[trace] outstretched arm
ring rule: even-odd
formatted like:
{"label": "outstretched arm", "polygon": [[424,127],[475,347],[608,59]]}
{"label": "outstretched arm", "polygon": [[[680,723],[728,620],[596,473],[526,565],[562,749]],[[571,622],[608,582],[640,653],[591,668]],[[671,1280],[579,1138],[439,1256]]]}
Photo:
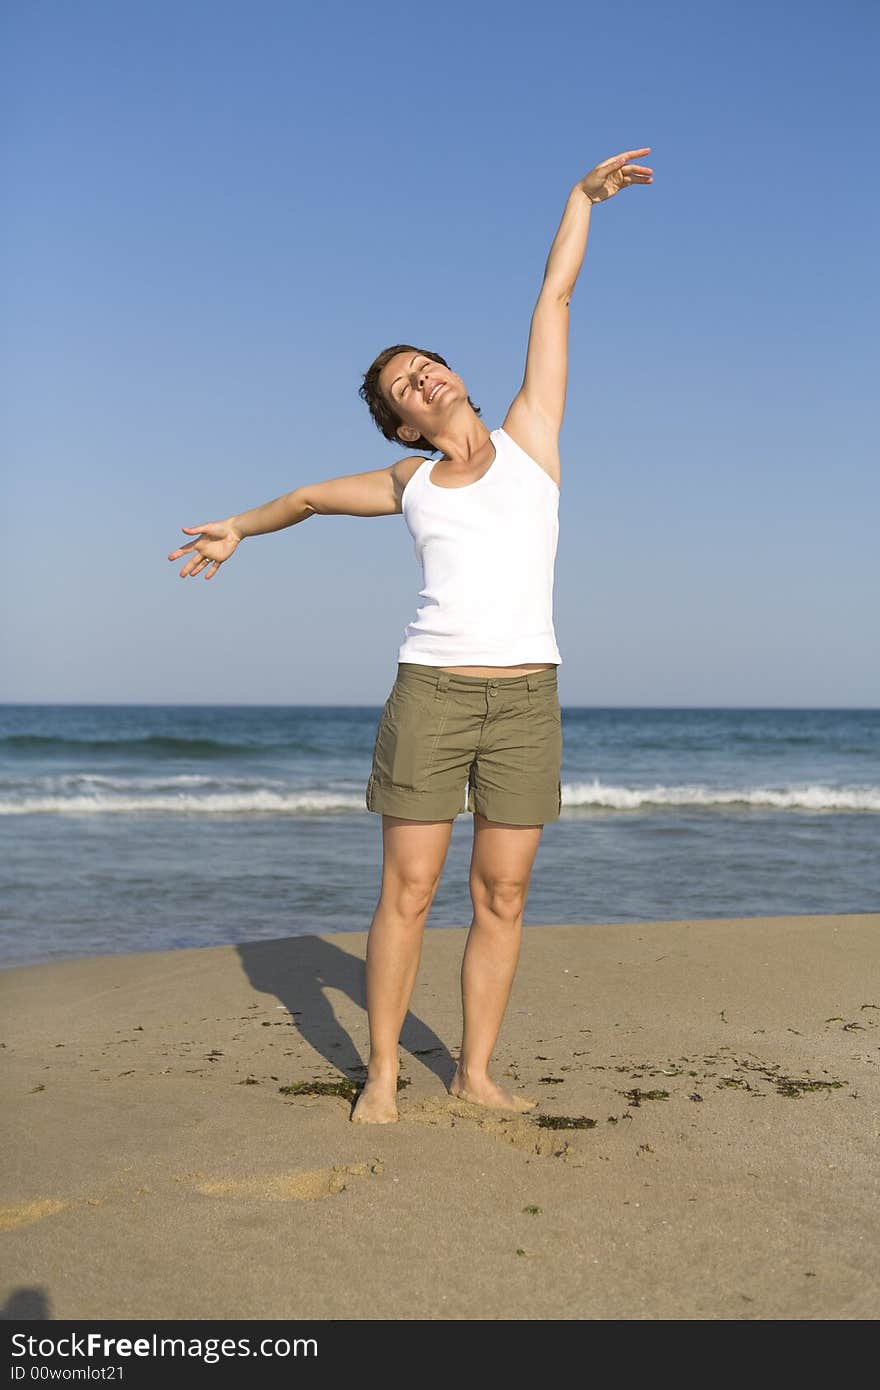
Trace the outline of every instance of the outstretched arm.
{"label": "outstretched arm", "polygon": [[400,513],[402,492],[415,467],[422,462],[421,457],[410,457],[379,469],[305,485],[251,510],[217,521],[182,528],[186,534],[195,534],[195,539],[171,552],[167,558],[173,562],[188,553],[189,558],[180,572],[180,577],[196,577],[211,565],[204,578],[211,580],[245,537],[271,533],[297,524],[316,514],[374,517]]}
{"label": "outstretched arm", "polygon": [[343,476],[316,483],[302,485],[286,495],[230,519],[234,529],[243,537],[264,534],[297,524],[313,515],[346,515],[366,517],[389,515],[400,510],[397,463],[376,470]]}
{"label": "outstretched arm", "polygon": [[524,380],[515,404],[526,410],[536,425],[558,435],[563,419],[567,381],[569,303],[583,262],[588,236],[592,206],[613,196],[625,186],[651,183],[653,170],[645,166],[628,162],[634,157],[648,154],[650,146],[625,152],[600,163],[576,184],[569,195],[563,216],[547,260],[542,287],[532,316]]}

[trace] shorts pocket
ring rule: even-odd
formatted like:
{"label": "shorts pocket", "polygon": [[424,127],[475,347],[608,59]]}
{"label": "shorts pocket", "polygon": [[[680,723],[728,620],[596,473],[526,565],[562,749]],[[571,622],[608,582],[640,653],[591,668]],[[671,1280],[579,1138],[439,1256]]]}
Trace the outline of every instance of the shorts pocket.
{"label": "shorts pocket", "polygon": [[372,776],[380,783],[410,791],[422,791],[429,779],[444,726],[449,700],[448,692],[414,690],[396,682],[385,706],[378,730],[373,755]]}
{"label": "shorts pocket", "polygon": [[561,708],[559,700],[557,684],[541,685],[529,691],[529,708],[533,715],[539,718],[551,717],[557,723],[561,725]]}
{"label": "shorts pocket", "polygon": [[563,742],[561,711],[556,685],[548,685],[535,688],[529,692],[529,721],[526,746],[525,771],[533,777],[545,778],[549,782],[558,786],[561,773]]}

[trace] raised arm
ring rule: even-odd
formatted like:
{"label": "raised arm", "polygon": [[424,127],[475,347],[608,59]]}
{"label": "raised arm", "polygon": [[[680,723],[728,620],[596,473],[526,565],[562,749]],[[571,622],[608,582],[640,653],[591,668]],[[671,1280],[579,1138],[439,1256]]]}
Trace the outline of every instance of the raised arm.
{"label": "raised arm", "polygon": [[652,169],[628,161],[649,152],[650,146],[625,152],[600,163],[576,184],[569,195],[563,216],[547,260],[542,287],[532,316],[523,384],[510,409],[509,419],[521,435],[533,439],[537,448],[546,450],[557,439],[563,420],[567,382],[569,303],[583,262],[589,231],[592,206],[613,196],[627,185],[652,183]]}
{"label": "raised arm", "polygon": [[250,510],[225,519],[182,528],[186,534],[196,533],[196,539],[168,554],[169,561],[175,561],[187,552],[192,552],[179,577],[196,577],[209,565],[214,566],[204,577],[211,579],[245,537],[271,533],[297,524],[314,515],[345,515],[373,517],[400,513],[403,489],[414,471],[424,461],[420,456],[410,456],[386,467],[303,486]]}

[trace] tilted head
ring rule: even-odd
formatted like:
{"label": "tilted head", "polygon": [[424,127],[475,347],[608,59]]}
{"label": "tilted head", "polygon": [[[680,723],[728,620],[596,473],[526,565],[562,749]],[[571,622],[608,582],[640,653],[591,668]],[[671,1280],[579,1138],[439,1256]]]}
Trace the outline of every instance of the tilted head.
{"label": "tilted head", "polygon": [[415,450],[437,451],[438,447],[433,441],[436,423],[469,410],[480,416],[480,409],[474,405],[461,378],[449,368],[445,360],[438,354],[406,344],[399,344],[383,350],[368,369],[357,392],[367,405],[374,422],[384,437],[399,446],[404,445]]}

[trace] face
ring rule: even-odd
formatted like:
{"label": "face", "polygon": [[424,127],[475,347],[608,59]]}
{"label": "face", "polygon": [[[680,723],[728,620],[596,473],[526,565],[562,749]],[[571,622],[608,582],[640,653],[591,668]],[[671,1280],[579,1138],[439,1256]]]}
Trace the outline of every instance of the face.
{"label": "face", "polygon": [[379,379],[380,388],[402,422],[398,432],[403,441],[411,442],[420,437],[433,438],[437,422],[447,416],[453,402],[467,399],[467,392],[460,377],[448,368],[421,353],[404,352],[398,354],[385,365]]}

